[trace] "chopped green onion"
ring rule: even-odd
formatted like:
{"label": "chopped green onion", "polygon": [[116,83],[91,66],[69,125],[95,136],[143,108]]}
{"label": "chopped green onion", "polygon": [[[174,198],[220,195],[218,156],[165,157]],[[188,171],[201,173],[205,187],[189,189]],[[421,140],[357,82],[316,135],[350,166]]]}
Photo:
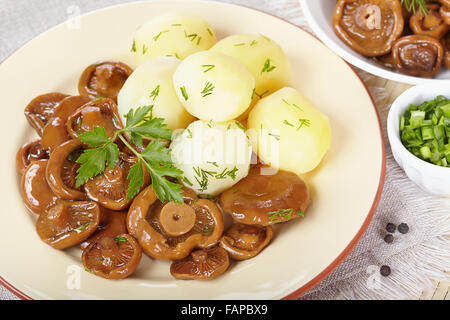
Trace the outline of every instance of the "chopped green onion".
{"label": "chopped green onion", "polygon": [[411,104],[401,117],[399,122],[401,140],[404,146],[413,154],[423,160],[439,166],[450,167],[450,99],[443,96],[439,96],[432,100],[426,101],[419,105]]}

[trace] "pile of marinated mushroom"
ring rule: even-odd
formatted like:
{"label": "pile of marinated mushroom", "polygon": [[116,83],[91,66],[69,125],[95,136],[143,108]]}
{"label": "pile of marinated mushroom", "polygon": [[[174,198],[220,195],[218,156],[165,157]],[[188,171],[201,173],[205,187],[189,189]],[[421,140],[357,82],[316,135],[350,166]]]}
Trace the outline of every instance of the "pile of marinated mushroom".
{"label": "pile of marinated mushroom", "polygon": [[[118,279],[130,276],[138,267],[143,251],[152,258],[173,261],[169,271],[177,279],[211,279],[225,272],[230,264],[230,259],[239,261],[255,257],[269,244],[273,236],[272,225],[303,217],[310,201],[308,188],[299,176],[291,172],[281,171],[271,175],[261,174],[262,164],[253,164],[248,175],[232,187],[216,197],[202,198],[191,189],[183,187],[184,203],[162,202],[158,199],[147,177],[143,190],[131,201],[126,201],[127,176],[129,164],[136,160],[123,148],[120,155],[120,161],[114,169],[107,169],[104,174],[91,179],[80,187],[75,187],[75,176],[79,164],[75,161],[85,147],[72,130],[73,118],[81,117],[79,130],[85,130],[95,123],[111,129],[121,126],[113,97],[90,100],[87,96],[73,96],[51,93],[35,98],[26,108],[27,117],[32,124],[36,118],[42,120],[43,127],[34,128],[42,137],[24,145],[17,154],[17,169],[22,176],[21,189],[25,205],[37,215],[36,230],[41,239],[53,248],[61,250],[78,245],[82,250],[82,261],[86,270],[98,276],[110,279]],[[223,214],[228,213],[235,221],[225,230]],[[53,132],[50,144],[46,132]],[[96,114],[103,111],[103,115]]]}
{"label": "pile of marinated mushroom", "polygon": [[336,34],[343,42],[361,55],[372,58],[378,64],[392,70],[408,75],[429,78],[434,78],[444,64],[445,68],[450,68],[450,0],[430,0],[412,1],[410,6],[407,2],[397,0],[338,0],[332,19],[333,28]]}
{"label": "pile of marinated mushroom", "polygon": [[134,70],[122,62],[102,61],[88,66],[79,78],[78,95],[48,93],[35,98],[25,107],[25,116],[40,138],[23,145],[17,153],[17,169],[22,176],[21,189],[25,205],[37,215],[36,230],[41,239],[53,248],[61,250],[76,246],[82,250],[82,261],[87,271],[106,279],[120,279],[130,276],[137,268],[143,255],[170,262],[170,274],[177,279],[213,279],[228,270],[231,262],[254,258],[268,246],[276,233],[272,225],[282,225],[304,217],[310,203],[309,189],[300,176],[315,169],[331,146],[331,131],[328,119],[311,101],[289,85],[291,71],[288,58],[276,42],[261,34],[231,35],[218,42],[209,24],[202,18],[186,14],[168,14],[151,20],[137,30],[130,50],[138,65]]}

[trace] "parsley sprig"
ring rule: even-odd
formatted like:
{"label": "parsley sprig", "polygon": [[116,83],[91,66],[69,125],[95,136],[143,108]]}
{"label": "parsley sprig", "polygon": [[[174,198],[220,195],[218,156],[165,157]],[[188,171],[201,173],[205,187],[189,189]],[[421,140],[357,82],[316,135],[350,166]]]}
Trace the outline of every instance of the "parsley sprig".
{"label": "parsley sprig", "polygon": [[[153,118],[151,113],[153,105],[137,108],[135,112],[132,108],[125,117],[126,121],[125,128],[116,131],[110,139],[104,128],[97,126],[92,130],[79,135],[78,138],[92,149],[86,149],[76,161],[82,165],[77,171],[76,185],[80,186],[93,177],[103,173],[107,165],[111,170],[117,164],[119,157],[119,149],[115,141],[120,140],[129,148],[138,159],[137,163],[132,166],[127,177],[129,184],[127,192],[127,201],[131,200],[139,191],[144,183],[144,166],[149,172],[152,182],[152,186],[158,198],[163,202],[168,201],[183,202],[182,185],[168,180],[166,177],[181,179],[183,172],[174,166],[171,158],[170,151],[166,146],[166,142],[157,139],[171,140],[172,131],[165,126],[163,118]],[[157,140],[151,140],[143,152],[139,153],[132,145],[133,143],[139,146],[143,145],[143,138],[149,138]],[[130,142],[126,138],[126,133],[131,137]]]}

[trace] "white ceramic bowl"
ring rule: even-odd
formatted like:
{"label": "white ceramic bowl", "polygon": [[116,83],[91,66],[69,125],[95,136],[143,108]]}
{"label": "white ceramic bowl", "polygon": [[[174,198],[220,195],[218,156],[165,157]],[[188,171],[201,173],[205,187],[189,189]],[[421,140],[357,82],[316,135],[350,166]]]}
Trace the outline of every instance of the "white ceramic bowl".
{"label": "white ceramic bowl", "polygon": [[413,84],[436,83],[445,82],[445,80],[450,80],[450,70],[443,68],[434,79],[430,79],[405,75],[395,71],[391,71],[378,65],[369,58],[363,56],[354,51],[338,38],[333,30],[331,22],[336,3],[336,0],[300,0],[304,14],[310,26],[315,34],[332,50],[348,62],[357,67],[380,77],[404,83]]}
{"label": "white ceramic bowl", "polygon": [[413,181],[425,191],[431,194],[441,196],[450,196],[450,168],[442,167],[429,163],[417,157],[407,150],[402,143],[400,139],[399,125],[401,117],[408,108],[410,104],[419,104],[432,99],[439,95],[450,97],[450,81],[440,83],[419,85],[411,88],[407,90],[396,99],[390,109],[387,125],[388,136],[393,154],[396,161],[404,170],[409,178]]}

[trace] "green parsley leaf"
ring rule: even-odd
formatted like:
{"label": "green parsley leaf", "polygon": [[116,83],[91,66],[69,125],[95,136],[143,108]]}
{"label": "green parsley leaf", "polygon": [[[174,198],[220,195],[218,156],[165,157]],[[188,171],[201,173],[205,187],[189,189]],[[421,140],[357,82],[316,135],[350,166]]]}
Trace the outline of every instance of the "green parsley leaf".
{"label": "green parsley leaf", "polygon": [[108,138],[105,128],[96,127],[92,130],[80,135],[80,139],[92,149],[85,149],[76,162],[82,164],[77,171],[76,185],[80,186],[85,183],[91,178],[104,172],[107,164],[112,170],[118,163],[120,150],[115,142],[118,137],[132,153],[138,158],[138,162],[132,166],[127,177],[129,184],[127,192],[127,199],[131,200],[140,190],[144,183],[144,165],[149,172],[152,180],[152,185],[158,198],[163,202],[168,201],[183,202],[183,194],[182,185],[168,180],[165,177],[181,179],[183,172],[175,167],[171,158],[170,149],[166,148],[166,142],[151,140],[142,154],[135,150],[132,144],[125,137],[125,133],[130,137],[132,142],[142,145],[142,137],[169,140],[172,136],[172,131],[163,123],[164,119],[152,117],[152,106],[143,106],[135,110],[131,109],[126,116],[126,127],[115,132],[113,138]]}
{"label": "green parsley leaf", "polygon": [[128,132],[137,134],[144,137],[151,138],[157,138],[161,139],[170,140],[172,136],[172,131],[167,128],[166,124],[163,123],[164,119],[160,118],[153,118],[137,126],[131,127],[126,128]]}
{"label": "green parsley leaf", "polygon": [[103,127],[95,126],[93,127],[95,128],[91,131],[80,134],[78,137],[82,142],[90,147],[97,147],[105,144],[109,142],[109,139],[107,135],[106,131]]}
{"label": "green parsley leaf", "polygon": [[125,115],[126,121],[126,127],[132,127],[140,123],[151,113],[153,106],[154,105],[146,105],[148,106],[143,106],[136,109],[136,112],[132,109],[129,110],[128,114]]}
{"label": "green parsley leaf", "polygon": [[144,182],[144,173],[141,161],[138,161],[137,163],[132,166],[129,172],[127,177],[129,181],[129,184],[127,192],[127,201],[130,201],[133,197],[139,193],[141,187],[143,186]]}
{"label": "green parsley leaf", "polygon": [[120,151],[117,145],[113,143],[110,143],[105,145],[106,157],[107,166],[111,169],[113,169],[116,165],[118,161]]}
{"label": "green parsley leaf", "polygon": [[166,143],[159,141],[151,141],[146,148],[142,154],[143,157],[150,163],[155,164],[166,163],[170,163],[172,160],[170,152],[170,149],[169,149],[165,147]]}
{"label": "green parsley leaf", "polygon": [[76,161],[76,162],[81,164],[77,171],[76,182],[76,186],[79,187],[85,183],[91,178],[100,174],[104,172],[105,168],[105,161],[107,157],[105,148],[103,147],[93,149],[85,149],[84,151]]}

